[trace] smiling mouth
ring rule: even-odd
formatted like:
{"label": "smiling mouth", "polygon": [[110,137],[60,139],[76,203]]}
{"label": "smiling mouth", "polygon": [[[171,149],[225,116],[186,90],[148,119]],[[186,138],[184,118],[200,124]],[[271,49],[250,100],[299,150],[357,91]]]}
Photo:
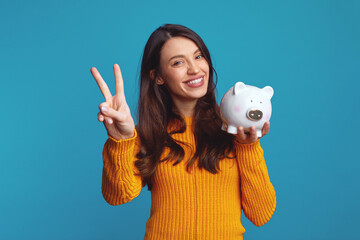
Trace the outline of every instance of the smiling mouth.
{"label": "smiling mouth", "polygon": [[186,82],[186,84],[190,84],[189,85],[193,84],[197,84],[202,82],[204,78],[205,77],[202,77],[192,80]]}

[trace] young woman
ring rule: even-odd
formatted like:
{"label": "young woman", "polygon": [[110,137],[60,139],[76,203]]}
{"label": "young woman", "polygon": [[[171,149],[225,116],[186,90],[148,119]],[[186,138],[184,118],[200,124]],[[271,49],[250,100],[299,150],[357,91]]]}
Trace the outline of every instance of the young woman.
{"label": "young woman", "polygon": [[[150,217],[147,221],[145,239],[228,239],[241,239],[245,230],[240,222],[241,210],[258,227],[269,221],[276,207],[276,195],[269,178],[262,150],[254,127],[247,135],[241,126],[236,136],[220,130],[222,123],[215,97],[214,71],[209,52],[201,38],[193,31],[183,26],[168,24],[160,27],[152,33],[145,47],[141,67],[139,104],[138,109],[138,123],[136,127],[125,99],[123,81],[119,66],[114,64],[116,93],[113,97],[96,68],[90,69],[106,101],[101,103],[98,120],[104,123],[109,137],[105,144],[103,152],[103,173],[102,192],[105,199],[111,206],[128,202],[138,196],[143,186],[147,185],[152,199]],[[263,136],[269,132],[270,123],[266,122],[262,130]]]}

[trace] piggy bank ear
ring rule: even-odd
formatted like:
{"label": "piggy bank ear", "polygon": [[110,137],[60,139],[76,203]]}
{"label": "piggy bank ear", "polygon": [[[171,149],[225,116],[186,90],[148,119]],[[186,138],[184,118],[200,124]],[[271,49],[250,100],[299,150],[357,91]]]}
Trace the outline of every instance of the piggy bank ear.
{"label": "piggy bank ear", "polygon": [[234,89],[233,87],[234,93],[235,95],[239,94],[242,90],[246,89],[246,85],[242,82],[237,82],[234,87]]}
{"label": "piggy bank ear", "polygon": [[274,91],[272,87],[268,86],[267,86],[262,89],[262,90],[266,92],[270,99],[271,99],[274,93]]}

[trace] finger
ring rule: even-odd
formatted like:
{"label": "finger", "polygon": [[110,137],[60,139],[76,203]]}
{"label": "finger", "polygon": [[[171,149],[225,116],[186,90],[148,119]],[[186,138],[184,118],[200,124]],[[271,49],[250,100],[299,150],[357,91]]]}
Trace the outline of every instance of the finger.
{"label": "finger", "polygon": [[110,109],[110,104],[109,106],[108,102],[104,102],[99,105],[99,109],[102,115],[103,113],[103,116],[105,112],[109,110],[107,109]]}
{"label": "finger", "polygon": [[98,86],[100,89],[102,93],[105,98],[106,101],[109,101],[112,96],[110,91],[106,83],[103,79],[98,71],[94,66],[91,70],[90,70],[93,76],[96,81]]}
{"label": "finger", "polygon": [[106,123],[111,125],[113,123],[113,119],[109,117],[106,117],[105,119]]}
{"label": "finger", "polygon": [[115,83],[116,94],[124,94],[124,89],[123,80],[120,68],[118,64],[114,64],[113,69],[114,67]]}
{"label": "finger", "polygon": [[125,120],[126,114],[123,114],[111,108],[110,108],[105,104],[101,104],[99,108],[100,108],[101,114],[105,116],[105,121],[108,118],[110,118],[119,122],[123,122]]}
{"label": "finger", "polygon": [[238,136],[240,140],[246,140],[247,136],[244,131],[244,128],[240,126],[238,129]]}
{"label": "finger", "polygon": [[105,118],[104,117],[101,113],[100,111],[98,114],[98,120],[101,122],[103,122]]}
{"label": "finger", "polygon": [[250,141],[253,142],[257,141],[257,134],[256,129],[253,125],[250,129]]}
{"label": "finger", "polygon": [[265,123],[262,130],[262,136],[263,136],[269,133],[270,126],[270,122],[269,121],[265,122]]}

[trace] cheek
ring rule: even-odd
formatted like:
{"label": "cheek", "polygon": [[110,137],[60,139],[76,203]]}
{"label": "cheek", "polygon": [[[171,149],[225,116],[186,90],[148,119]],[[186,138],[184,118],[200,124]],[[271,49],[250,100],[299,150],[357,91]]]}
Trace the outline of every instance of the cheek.
{"label": "cheek", "polygon": [[182,82],[183,74],[184,76],[184,71],[182,69],[178,68],[179,69],[168,69],[165,71],[163,71],[163,75],[166,83],[172,85],[170,84],[175,84],[181,82]]}
{"label": "cheek", "polygon": [[269,121],[270,117],[270,114],[268,113],[266,113],[265,118],[266,121]]}
{"label": "cheek", "polygon": [[209,66],[205,60],[205,64],[204,62],[201,66],[201,70],[204,74],[205,72],[206,78],[206,82],[205,80],[206,84],[206,87],[208,87],[209,81]]}
{"label": "cheek", "polygon": [[205,60],[202,64],[201,68],[208,76],[209,72],[209,66],[207,62]]}
{"label": "cheek", "polygon": [[240,113],[239,112],[241,111],[241,107],[237,105],[235,105],[234,110],[233,108],[234,112]]}

